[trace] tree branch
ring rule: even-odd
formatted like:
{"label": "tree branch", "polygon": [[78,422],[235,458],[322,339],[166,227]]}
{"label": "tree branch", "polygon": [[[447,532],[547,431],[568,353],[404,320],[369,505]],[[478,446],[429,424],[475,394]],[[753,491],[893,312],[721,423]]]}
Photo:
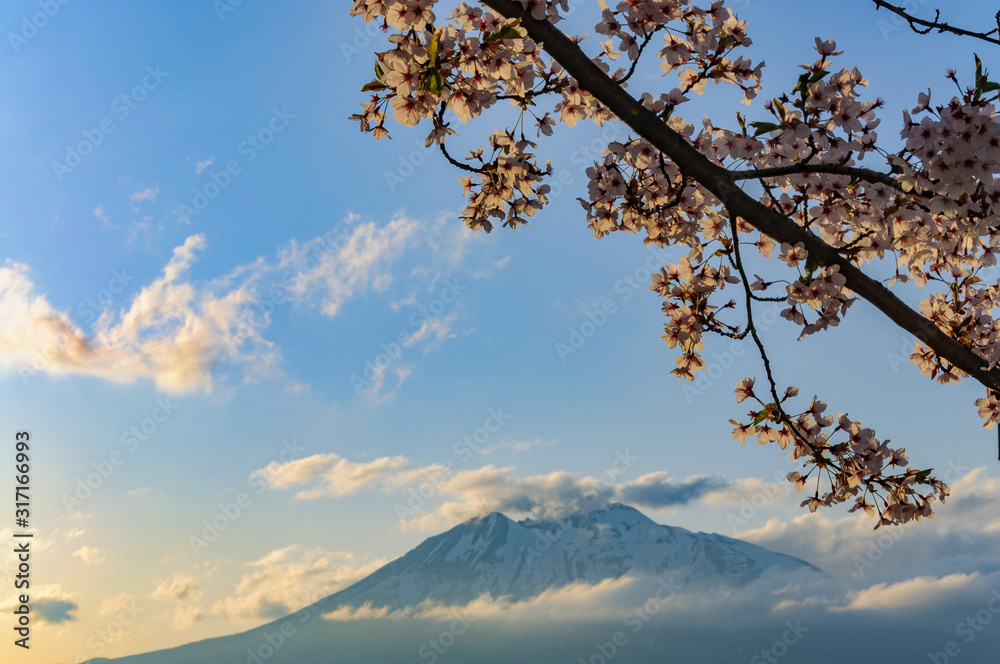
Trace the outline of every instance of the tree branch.
{"label": "tree branch", "polygon": [[729,176],[734,180],[756,179],[796,174],[824,173],[829,174],[846,175],[860,180],[887,185],[897,191],[904,192],[903,188],[897,180],[888,174],[865,168],[855,167],[839,164],[824,164],[796,163],[785,166],[762,169],[751,169],[739,171],[729,171]]}
{"label": "tree branch", "polygon": [[518,19],[531,38],[538,43],[588,92],[626,124],[671,159],[684,175],[696,181],[717,197],[727,209],[776,241],[792,244],[802,243],[809,255],[822,266],[837,266],[845,278],[847,287],[876,307],[897,325],[915,336],[938,354],[990,389],[1000,391],[1000,370],[986,371],[986,361],[970,349],[944,333],[931,321],[912,309],[881,283],[869,276],[818,237],[742,191],[728,171],[712,162],[603,72],[570,38],[549,22],[535,19],[515,0],[482,0],[483,4],[509,19]]}
{"label": "tree branch", "polygon": [[[962,36],[967,36],[983,40],[993,44],[1000,45],[1000,39],[991,35],[1000,33],[1000,11],[995,18],[998,24],[998,28],[987,32],[976,32],[955,27],[939,20],[941,10],[936,10],[935,21],[929,21],[912,16],[901,7],[881,0],[873,0],[877,8],[884,8],[896,14],[906,20],[913,31],[919,34],[925,34],[936,28],[940,32],[946,32]],[[916,26],[923,26],[926,30],[921,30]]]}

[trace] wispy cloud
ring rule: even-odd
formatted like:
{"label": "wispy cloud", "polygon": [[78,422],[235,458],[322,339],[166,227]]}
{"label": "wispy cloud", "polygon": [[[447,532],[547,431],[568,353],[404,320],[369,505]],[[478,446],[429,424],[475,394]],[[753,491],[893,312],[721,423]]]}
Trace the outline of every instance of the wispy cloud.
{"label": "wispy cloud", "polygon": [[383,566],[387,561],[382,559],[358,563],[352,554],[314,549],[296,555],[298,546],[291,546],[270,553],[247,565],[254,570],[242,576],[233,594],[215,602],[211,613],[220,618],[239,620],[273,619],[284,616],[345,587]]}
{"label": "wispy cloud", "polygon": [[891,584],[881,583],[848,594],[848,603],[841,607],[830,607],[834,611],[863,611],[921,607],[949,602],[969,589],[980,585],[980,574],[954,574],[939,578],[926,576],[922,576]]}
{"label": "wispy cloud", "polygon": [[197,234],[175,249],[160,278],[143,288],[117,317],[107,310],[96,322],[94,335],[90,338],[71,322],[68,314],[54,309],[45,296],[36,293],[26,266],[8,260],[0,274],[0,362],[16,371],[97,376],[118,382],[132,382],[141,378],[153,379],[159,388],[171,393],[211,389],[211,367],[224,360],[249,366],[261,373],[278,358],[272,344],[263,338],[258,329],[241,324],[240,314],[255,299],[251,282],[218,293],[210,284],[199,287],[185,278],[198,252],[207,246],[203,236]]}
{"label": "wispy cloud", "polygon": [[140,202],[147,201],[150,203],[155,203],[159,193],[159,189],[158,185],[153,187],[149,187],[143,190],[134,192],[128,195],[128,199],[132,210],[137,212],[139,209],[138,205]]}
{"label": "wispy cloud", "polygon": [[150,596],[152,599],[176,601],[181,601],[198,599],[204,593],[192,577],[181,574],[175,574],[171,580],[160,582]]}
{"label": "wispy cloud", "polygon": [[[273,463],[252,473],[251,477],[264,477],[273,490],[311,484],[315,486],[296,493],[298,499],[312,499],[339,497],[375,488],[391,493],[430,480],[434,486],[436,507],[434,512],[411,520],[406,526],[430,531],[494,511],[538,515],[584,505],[593,506],[622,501],[638,507],[654,508],[686,504],[727,488],[729,483],[724,478],[699,476],[677,480],[665,472],[648,473],[628,482],[617,476],[625,470],[624,466],[614,465],[598,476],[579,477],[564,471],[524,476],[517,475],[515,468],[490,465],[457,471],[446,464],[422,464],[402,456],[382,457],[366,462],[352,462],[333,453],[326,453],[284,463]],[[621,459],[630,459],[625,452]]]}
{"label": "wispy cloud", "polygon": [[81,559],[86,565],[94,565],[104,562],[106,559],[99,549],[85,545],[72,553],[73,556]]}
{"label": "wispy cloud", "polygon": [[[274,302],[260,303],[276,291],[293,304],[317,307],[324,316],[336,316],[348,301],[369,293],[386,294],[394,282],[394,265],[407,253],[436,236],[419,222],[400,214],[384,225],[351,217],[331,233],[303,242],[292,240],[270,261],[261,257],[212,280],[193,280],[190,269],[208,246],[204,234],[193,235],[177,247],[158,278],[138,290],[127,307],[118,311],[104,310],[88,335],[72,321],[69,312],[57,310],[36,288],[26,265],[9,260],[0,270],[0,365],[26,376],[35,373],[94,376],[125,384],[147,378],[165,392],[212,391],[215,367],[238,366],[246,382],[279,374],[280,350],[264,336],[270,325]],[[455,336],[459,315],[456,309],[443,316],[426,318],[409,336],[405,347],[431,352]],[[409,376],[413,365],[404,362],[380,366],[360,394],[376,402],[391,396]],[[130,202],[155,201],[157,190],[153,188],[131,194]],[[425,247],[413,257],[418,262],[439,250]],[[441,271],[431,270],[423,281],[425,287],[440,277]]]}
{"label": "wispy cloud", "polygon": [[[384,226],[369,222],[362,222],[353,217],[346,220],[347,230],[340,233],[335,239],[319,238],[300,244],[294,240],[279,253],[278,270],[299,269],[288,287],[292,297],[298,301],[317,304],[324,315],[334,316],[348,300],[370,288],[377,292],[385,292],[393,282],[391,266],[417,238],[420,225],[416,220],[400,215]],[[316,251],[325,242],[324,251]]]}
{"label": "wispy cloud", "polygon": [[113,224],[102,206],[98,206],[94,211],[94,215],[101,223],[102,230],[108,230],[115,229],[118,227]]}
{"label": "wispy cloud", "polygon": [[393,483],[392,479],[405,472],[407,476],[414,471],[414,462],[402,456],[378,458],[368,462],[352,462],[333,453],[315,455],[281,464],[275,463],[253,472],[250,478],[265,478],[270,488],[281,489],[308,483],[316,483],[315,488],[297,493],[297,498],[308,499],[344,496],[370,488]]}

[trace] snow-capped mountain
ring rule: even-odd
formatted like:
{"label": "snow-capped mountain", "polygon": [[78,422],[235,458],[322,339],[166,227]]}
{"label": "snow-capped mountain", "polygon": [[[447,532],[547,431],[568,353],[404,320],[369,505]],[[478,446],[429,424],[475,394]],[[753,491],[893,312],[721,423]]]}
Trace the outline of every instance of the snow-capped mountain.
{"label": "snow-capped mountain", "polygon": [[466,603],[483,594],[520,600],[577,581],[594,583],[627,575],[657,576],[670,572],[678,584],[708,583],[739,587],[768,573],[821,572],[809,563],[731,538],[657,524],[636,509],[619,503],[589,512],[566,513],[542,520],[513,521],[499,512],[465,522],[440,535],[429,538],[413,550],[342,592],[342,603],[397,607],[414,606],[426,600],[451,604]]}
{"label": "snow-capped mountain", "polygon": [[[425,649],[442,630],[440,622],[422,620],[374,619],[345,622],[320,619],[340,608],[368,606],[400,609],[423,604],[464,605],[484,595],[518,601],[575,582],[597,583],[626,576],[670,576],[673,582],[689,587],[706,584],[726,589],[737,588],[767,575],[803,575],[807,579],[823,573],[808,563],[731,538],[657,524],[633,508],[617,503],[598,509],[569,512],[543,519],[515,521],[497,512],[470,520],[432,538],[355,584],[293,614],[244,633],[197,642],[175,648],[113,660],[119,664],[258,664],[379,661],[385,664],[412,662],[418,657],[437,662],[437,651]],[[590,627],[575,628],[569,615],[561,637],[542,631],[518,643],[523,661],[554,661],[575,652],[584,656],[593,646]],[[514,656],[504,626],[483,621],[442,662],[482,659],[483,652]],[[636,661],[662,661],[662,654],[646,649]],[[686,638],[693,634],[691,626],[677,625],[675,631]],[[697,642],[714,645],[714,636],[705,634]]]}

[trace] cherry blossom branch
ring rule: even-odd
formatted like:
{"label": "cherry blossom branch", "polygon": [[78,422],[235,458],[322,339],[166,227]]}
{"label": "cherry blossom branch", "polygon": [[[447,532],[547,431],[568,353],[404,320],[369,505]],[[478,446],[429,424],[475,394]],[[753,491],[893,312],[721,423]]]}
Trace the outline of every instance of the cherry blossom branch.
{"label": "cherry blossom branch", "polygon": [[635,72],[640,59],[646,47],[647,47],[655,33],[651,33],[647,34],[641,45],[639,47],[637,55],[625,76],[617,81],[621,84],[628,81]]}
{"label": "cherry blossom branch", "polygon": [[770,361],[753,320],[752,304],[754,297],[750,288],[750,282],[745,271],[740,253],[737,224],[735,215],[730,215],[730,226],[733,237],[734,264],[740,275],[746,299],[747,328],[758,350],[763,363],[771,394],[775,405],[783,420],[791,421],[786,414],[780,410],[780,400],[777,393],[777,387],[773,375]]}
{"label": "cherry blossom branch", "polygon": [[[932,22],[912,16],[901,7],[881,0],[872,0],[878,9],[884,8],[901,17],[907,21],[913,31],[919,34],[926,34],[935,29],[939,32],[946,32],[958,35],[971,37],[983,40],[990,43],[1000,45],[1000,38],[994,37],[995,34],[1000,34],[1000,11],[996,14],[995,19],[999,28],[986,32],[976,32],[952,26],[945,22],[940,21],[940,10],[935,10],[935,18]],[[921,30],[916,26],[922,26],[927,29]]]}
{"label": "cherry blossom branch", "polygon": [[751,169],[739,171],[729,171],[729,176],[734,180],[757,179],[797,174],[824,173],[829,174],[844,175],[874,183],[884,184],[900,192],[904,192],[902,185],[894,178],[888,174],[865,168],[854,167],[841,164],[821,164],[797,163],[792,165],[761,169]]}
{"label": "cherry blossom branch", "polygon": [[536,19],[516,0],[483,0],[483,4],[509,19],[519,19],[521,27],[578,82],[580,86],[651,144],[670,158],[684,175],[699,183],[718,198],[727,209],[776,241],[794,245],[801,243],[811,259],[821,266],[838,266],[848,288],[874,305],[902,329],[912,334],[936,353],[990,389],[1000,393],[1000,370],[988,370],[984,359],[963,344],[947,335],[932,321],[913,310],[880,282],[866,274],[835,248],[775,210],[770,209],[741,190],[730,172],[714,163],[632,96],[593,62],[574,41],[550,22]]}
{"label": "cherry blossom branch", "polygon": [[484,171],[480,168],[476,168],[460,162],[453,157],[447,150],[444,142],[442,141],[439,145],[440,150],[444,157],[454,166],[465,171],[475,173],[481,173]]}

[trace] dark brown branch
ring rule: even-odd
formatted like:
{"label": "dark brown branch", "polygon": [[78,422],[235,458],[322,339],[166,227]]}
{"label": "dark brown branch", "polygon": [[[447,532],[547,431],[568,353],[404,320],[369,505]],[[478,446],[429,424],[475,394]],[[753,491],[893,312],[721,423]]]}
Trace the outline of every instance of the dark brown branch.
{"label": "dark brown branch", "polygon": [[[976,38],[993,44],[1000,45],[1000,38],[994,37],[1000,30],[1000,11],[995,18],[998,23],[998,28],[987,32],[976,32],[956,27],[940,21],[940,11],[936,10],[935,21],[929,21],[912,16],[901,7],[881,0],[873,0],[877,8],[884,8],[901,17],[907,21],[912,30],[920,34],[925,34],[935,29],[939,32],[944,32]],[[921,30],[917,26],[925,28]]]}
{"label": "dark brown branch", "polygon": [[718,198],[727,209],[776,241],[792,244],[802,243],[807,252],[818,264],[839,267],[849,289],[875,306],[897,325],[915,336],[937,353],[990,389],[1000,391],[1000,370],[985,370],[986,361],[970,349],[947,335],[931,321],[909,307],[879,281],[869,276],[817,236],[743,192],[728,171],[713,163],[607,75],[566,35],[551,23],[534,19],[516,0],[483,0],[483,4],[509,19],[520,19],[522,27],[587,91],[636,132],[669,157],[686,176],[699,183]]}
{"label": "dark brown branch", "polygon": [[759,169],[753,169],[729,172],[730,177],[734,180],[757,179],[768,177],[775,177],[796,174],[807,174],[818,173],[846,175],[856,179],[876,183],[884,184],[900,192],[904,191],[900,183],[894,178],[888,174],[865,168],[854,167],[840,164],[822,164],[796,163],[787,166]]}
{"label": "dark brown branch", "polygon": [[644,40],[640,46],[636,57],[626,75],[617,81],[620,83],[625,83],[630,79],[635,72],[640,59],[646,47],[650,42],[655,33],[652,32],[647,34]]}

